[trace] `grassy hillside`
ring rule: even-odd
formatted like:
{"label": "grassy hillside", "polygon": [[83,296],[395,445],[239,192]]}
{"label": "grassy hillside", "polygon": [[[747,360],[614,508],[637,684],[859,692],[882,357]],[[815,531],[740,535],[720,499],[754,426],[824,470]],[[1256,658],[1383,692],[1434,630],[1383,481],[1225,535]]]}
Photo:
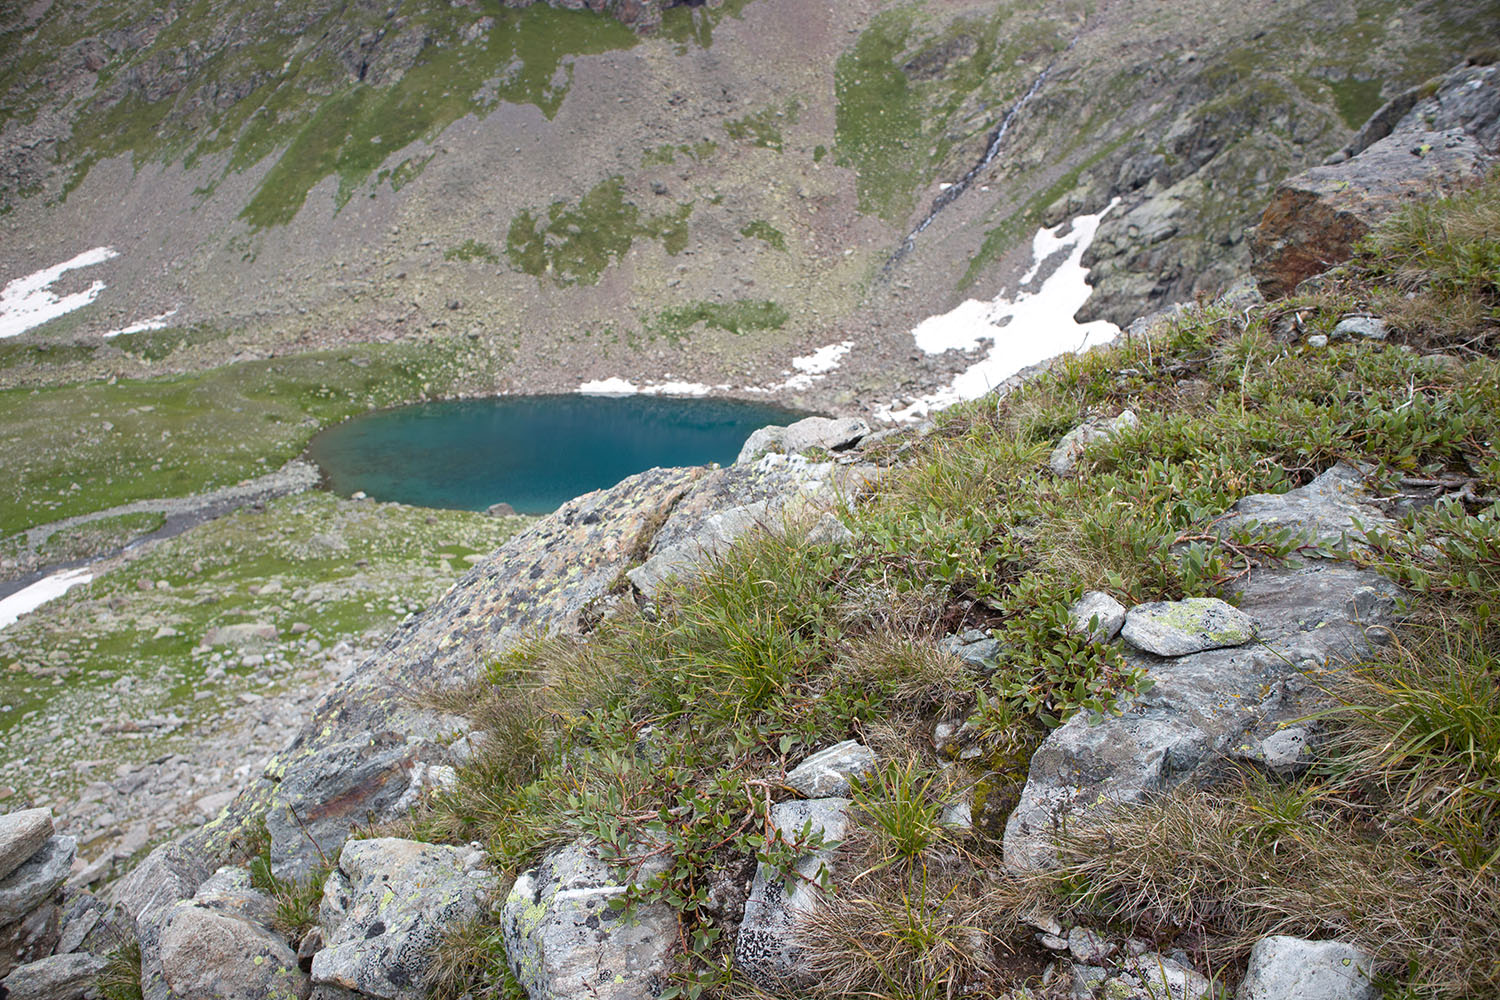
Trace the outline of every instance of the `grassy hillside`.
{"label": "grassy hillside", "polygon": [[[763,822],[789,761],[836,740],[857,736],[879,752],[884,769],[853,793],[862,824],[840,849],[850,860],[816,926],[821,982],[806,995],[907,998],[1037,987],[1043,961],[1020,917],[1039,906],[1160,943],[1198,941],[1193,957],[1224,984],[1255,938],[1268,932],[1345,937],[1379,956],[1387,997],[1469,997],[1500,990],[1494,867],[1500,857],[1500,701],[1492,673],[1499,644],[1491,604],[1500,566],[1499,506],[1500,322],[1500,176],[1473,193],[1396,217],[1316,292],[1249,308],[1200,306],[1112,348],[1062,360],[1022,389],[945,413],[933,434],[905,447],[889,479],[842,515],[858,537],[843,547],[764,535],[731,551],[704,576],[642,612],[609,618],[583,641],[542,640],[491,666],[477,721],[489,738],[454,794],[411,823],[424,836],[485,841],[496,865],[513,873],[562,840],[595,837],[627,867],[643,837],[673,862],[631,893],[678,909],[687,946],[674,996],[751,996],[733,972],[715,886],[743,875],[749,857],[786,861],[809,842],[766,845]],[[1123,669],[1118,650],[1070,630],[1065,609],[1086,589],[1105,589],[1126,603],[1233,592],[1243,574],[1298,557],[1285,532],[1206,536],[1202,527],[1245,494],[1294,488],[1339,460],[1370,463],[1378,492],[1401,493],[1407,480],[1467,482],[1465,490],[1409,515],[1362,557],[1411,591],[1410,617],[1397,642],[1349,675],[1325,677],[1318,709],[1335,734],[1311,772],[1286,780],[1255,774],[1116,814],[1110,823],[1063,839],[1063,868],[1026,879],[1002,875],[998,836],[1034,749],[1050,727],[1078,712],[1104,712],[1150,679]],[[438,996],[511,996],[497,933],[478,925],[456,934]],[[1141,426],[1089,447],[1076,478],[1053,477],[1045,462],[1057,439],[1088,413],[1138,412]],[[935,651],[934,636],[970,625],[993,631],[1002,652],[984,673]],[[1394,330],[1389,341],[1307,342],[1356,310],[1386,316]],[[963,718],[976,752],[954,760],[933,741],[934,722]],[[939,821],[945,804],[973,789],[975,828],[960,833]]]}

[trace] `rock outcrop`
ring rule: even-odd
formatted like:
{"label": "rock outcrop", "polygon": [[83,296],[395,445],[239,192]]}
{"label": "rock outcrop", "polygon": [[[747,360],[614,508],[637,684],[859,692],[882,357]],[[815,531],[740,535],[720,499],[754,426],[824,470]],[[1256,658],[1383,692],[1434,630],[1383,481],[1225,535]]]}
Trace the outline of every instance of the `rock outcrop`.
{"label": "rock outcrop", "polygon": [[[1051,733],[1032,758],[1028,780],[1004,831],[1005,864],[1022,870],[1046,867],[1054,862],[1053,836],[1071,825],[1087,822],[1114,806],[1136,802],[1184,783],[1208,781],[1229,754],[1273,740],[1272,752],[1284,756],[1286,748],[1273,745],[1282,723],[1300,716],[1306,671],[1358,659],[1387,636],[1384,627],[1393,621],[1398,588],[1376,572],[1331,559],[1314,559],[1300,565],[1255,570],[1242,584],[1238,612],[1253,618],[1259,630],[1256,644],[1159,657],[1145,652],[1126,655],[1127,662],[1148,672],[1154,686],[1119,705],[1122,714],[1098,719],[1081,712]],[[1308,537],[1331,548],[1346,535],[1355,513],[1366,527],[1384,526],[1390,521],[1360,488],[1358,471],[1340,465],[1304,487],[1281,496],[1252,496],[1241,501],[1226,520],[1229,524],[1260,520],[1273,529],[1293,524]]]}
{"label": "rock outcrop", "polygon": [[18,1000],[68,1000],[82,995],[102,966],[102,959],[81,950],[98,918],[82,923],[72,919],[81,908],[71,904],[65,911],[63,890],[75,858],[75,838],[55,835],[52,817],[47,809],[27,809],[0,816],[0,996]]}
{"label": "rock outcrop", "polygon": [[1379,112],[1367,130],[1335,158],[1340,162],[1315,167],[1281,183],[1250,237],[1251,262],[1262,293],[1269,298],[1290,293],[1300,282],[1351,257],[1355,243],[1383,219],[1404,206],[1454,192],[1479,179],[1500,157],[1500,66],[1465,66],[1444,76],[1433,95],[1420,100],[1415,93],[1400,96],[1391,108],[1410,107],[1383,136],[1391,112]]}

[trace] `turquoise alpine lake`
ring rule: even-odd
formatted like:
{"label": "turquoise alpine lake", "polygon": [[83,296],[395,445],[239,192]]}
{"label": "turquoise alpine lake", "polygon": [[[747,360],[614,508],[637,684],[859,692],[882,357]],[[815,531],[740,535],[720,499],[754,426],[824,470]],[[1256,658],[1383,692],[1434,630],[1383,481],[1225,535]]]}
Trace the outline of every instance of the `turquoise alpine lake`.
{"label": "turquoise alpine lake", "polygon": [[638,395],[615,397],[572,394],[515,396],[425,403],[372,413],[321,432],[309,443],[308,454],[321,468],[329,489],[344,496],[360,491],[375,499],[421,506],[479,510],[504,501],[523,514],[549,513],[570,498],[604,487],[651,467],[731,463],[751,431],[766,425],[786,425],[809,414],[772,405],[732,400]]}

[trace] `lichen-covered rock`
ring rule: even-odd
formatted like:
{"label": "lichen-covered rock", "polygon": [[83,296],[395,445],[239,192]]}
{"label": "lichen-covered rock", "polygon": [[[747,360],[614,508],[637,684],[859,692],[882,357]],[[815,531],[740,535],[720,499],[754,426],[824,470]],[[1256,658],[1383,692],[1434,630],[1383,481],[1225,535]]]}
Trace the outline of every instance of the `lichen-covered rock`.
{"label": "lichen-covered rock", "polygon": [[1255,623],[1252,618],[1228,603],[1216,598],[1193,598],[1174,602],[1154,602],[1136,606],[1128,612],[1121,632],[1126,641],[1136,648],[1163,657],[1178,657],[1202,651],[1243,645],[1255,637]]}
{"label": "lichen-covered rock", "polygon": [[797,518],[831,505],[839,495],[852,495],[863,483],[869,467],[840,467],[830,463],[810,462],[798,455],[786,456],[772,454],[751,463],[712,471],[675,505],[653,538],[645,560],[627,573],[630,580],[643,593],[652,597],[669,578],[688,576],[753,529],[782,532],[788,518]]}
{"label": "lichen-covered rock", "polygon": [[1049,466],[1057,476],[1067,476],[1072,474],[1079,459],[1090,444],[1110,438],[1121,430],[1139,427],[1139,418],[1130,410],[1126,410],[1113,418],[1094,418],[1087,420],[1064,435],[1050,455]]}
{"label": "lichen-covered rock", "polygon": [[0,816],[0,879],[4,879],[35,854],[53,834],[53,824],[50,809],[39,808],[19,811]]}
{"label": "lichen-covered rock", "polygon": [[18,921],[34,908],[50,898],[68,877],[75,852],[76,838],[64,836],[51,836],[26,860],[0,881],[0,926]]}
{"label": "lichen-covered rock", "polygon": [[312,957],[312,981],[319,986],[336,987],[381,1000],[419,1000],[426,995],[425,977],[446,930],[477,917],[488,904],[491,873],[483,868],[484,854],[474,849],[429,844],[393,838],[347,841],[326,884],[319,918],[326,946]]}
{"label": "lichen-covered rock", "polygon": [[398,815],[414,769],[423,767],[422,760],[443,760],[443,748],[423,740],[410,740],[398,732],[362,733],[353,738],[321,748],[303,758],[276,786],[264,819],[271,838],[271,864],[277,877],[296,879],[307,876],[318,857],[311,846],[331,857],[348,836],[351,824],[372,819],[379,821]]}
{"label": "lichen-covered rock", "polygon": [[787,774],[785,783],[802,795],[814,799],[849,795],[851,791],[850,779],[865,776],[873,772],[877,758],[872,750],[854,740],[846,740],[813,754]]}
{"label": "lichen-covered rock", "polygon": [[85,953],[73,953],[50,956],[14,969],[0,983],[0,995],[9,1000],[81,1000],[91,992],[99,975],[108,964],[106,959]]}
{"label": "lichen-covered rock", "polygon": [[[1239,608],[1258,622],[1258,642],[1244,647],[1208,650],[1165,661],[1129,653],[1126,662],[1147,672],[1154,686],[1118,704],[1120,714],[1096,718],[1080,712],[1050,734],[1033,756],[1020,800],[1006,822],[1004,844],[1005,864],[1016,869],[1044,868],[1056,862],[1054,834],[1066,824],[1090,822],[1116,804],[1138,802],[1183,783],[1205,778],[1223,757],[1276,733],[1283,723],[1304,715],[1305,673],[1359,660],[1384,638],[1381,627],[1392,622],[1399,588],[1376,573],[1335,560],[1319,559],[1296,567],[1255,571],[1242,585]],[[1326,512],[1325,480],[1273,499],[1289,525],[1321,531],[1320,512]],[[1340,495],[1367,519],[1382,517],[1367,495],[1352,485]],[[1274,498],[1256,497],[1241,502],[1252,510]]]}
{"label": "lichen-covered rock", "polygon": [[1287,936],[1270,936],[1260,940],[1252,949],[1247,969],[1236,994],[1237,1000],[1374,1000],[1381,994],[1374,984],[1375,962],[1369,955],[1351,945],[1337,941],[1310,941]]}
{"label": "lichen-covered rock", "polygon": [[796,878],[784,878],[763,862],[757,869],[736,941],[735,964],[754,981],[766,987],[804,981],[807,975],[805,950],[797,943],[797,932],[817,902],[821,880],[834,861],[833,847],[845,836],[850,802],[847,798],[833,797],[820,799],[785,801],[772,807],[771,822],[788,840],[796,837],[805,829],[823,836],[824,846],[799,857],[795,863]]}
{"label": "lichen-covered rock", "polygon": [[164,1000],[172,995],[162,975],[160,956],[161,931],[168,913],[180,901],[191,898],[208,873],[203,858],[196,852],[181,844],[169,843],[156,848],[115,886],[112,897],[115,904],[131,918],[135,937],[140,945],[142,968],[142,990],[146,1000]]}
{"label": "lichen-covered rock", "polygon": [[1088,635],[1092,642],[1107,642],[1113,640],[1119,633],[1126,619],[1126,609],[1120,602],[1108,594],[1096,590],[1084,593],[1081,598],[1070,606],[1068,613],[1072,628],[1077,632]]}
{"label": "lichen-covered rock", "polygon": [[266,927],[197,900],[180,903],[167,915],[160,937],[160,958],[162,975],[173,997],[185,1000],[306,1000],[311,990],[307,977],[298,967],[296,954],[279,935]]}
{"label": "lichen-covered rock", "polygon": [[[650,1000],[665,990],[678,946],[677,916],[663,904],[637,906],[628,914],[610,907],[626,890],[594,848],[575,843],[549,853],[537,867],[519,875],[504,904],[501,916],[506,951],[513,972],[532,1000],[571,1000],[583,996],[595,1000]],[[640,879],[661,868],[659,860],[636,875]]]}
{"label": "lichen-covered rock", "polygon": [[13,967],[37,961],[53,953],[59,936],[60,906],[49,900],[32,909],[21,920],[0,927],[0,977],[7,975]]}

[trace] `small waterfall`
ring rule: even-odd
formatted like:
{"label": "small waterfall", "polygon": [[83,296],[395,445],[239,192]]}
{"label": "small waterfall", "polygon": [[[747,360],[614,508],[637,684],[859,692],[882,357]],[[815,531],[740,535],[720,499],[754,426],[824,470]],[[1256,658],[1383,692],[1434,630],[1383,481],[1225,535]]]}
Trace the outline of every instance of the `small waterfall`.
{"label": "small waterfall", "polygon": [[888,273],[914,246],[915,238],[927,228],[943,210],[963,194],[982,171],[991,164],[996,157],[1012,125],[1026,106],[1038,93],[1061,57],[1073,48],[1077,40],[1076,35],[1060,55],[1047,64],[1033,81],[1028,89],[1008,110],[992,133],[983,156],[960,179],[944,190],[934,199],[926,216],[906,237],[884,266],[883,273]]}

